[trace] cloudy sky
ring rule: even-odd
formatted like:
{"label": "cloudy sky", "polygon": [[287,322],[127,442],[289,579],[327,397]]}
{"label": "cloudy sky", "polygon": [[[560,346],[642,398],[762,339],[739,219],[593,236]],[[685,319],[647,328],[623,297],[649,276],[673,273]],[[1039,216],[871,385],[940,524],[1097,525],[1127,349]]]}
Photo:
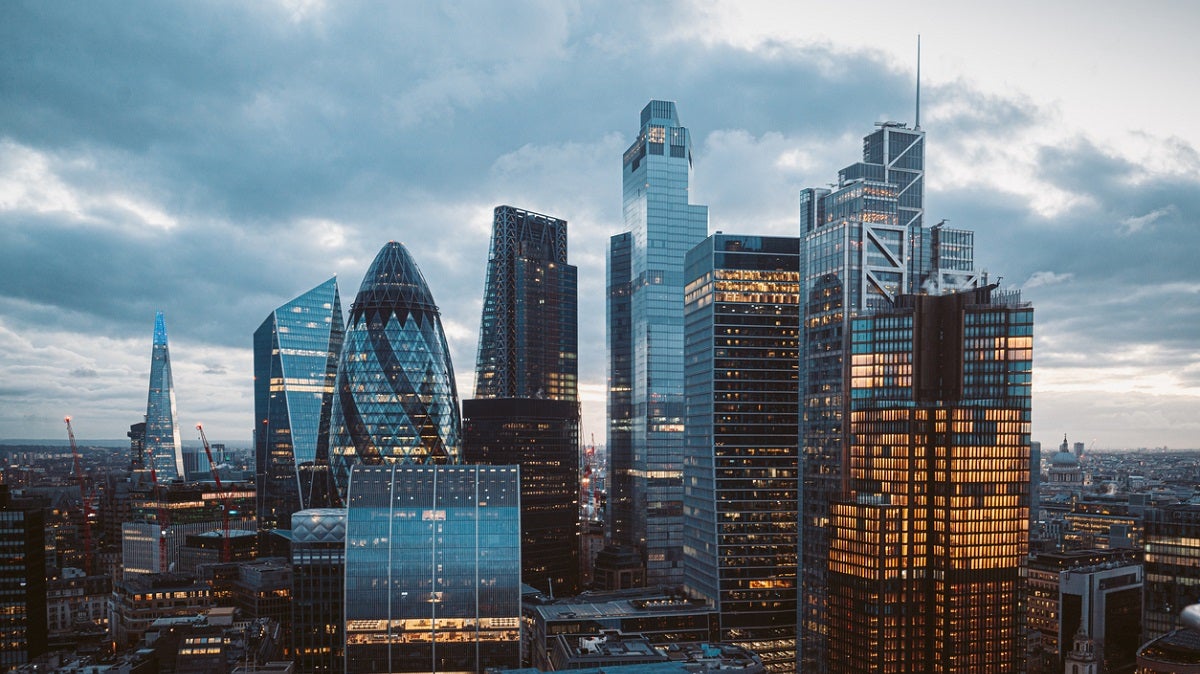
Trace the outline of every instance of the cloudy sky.
{"label": "cloudy sky", "polygon": [[571,261],[580,269],[580,358],[586,434],[604,439],[604,260],[608,236],[621,231],[620,156],[637,131],[639,111],[651,97],[674,100],[695,141],[694,202],[709,204],[712,231],[796,235],[798,189],[834,181],[838,169],[859,159],[862,138],[880,120],[914,121],[915,41],[922,34],[922,126],[927,132],[927,219],[976,230],[976,262],[1036,305],[1034,438],[1054,443],[1064,434],[1097,447],[1200,447],[1200,125],[1190,118],[1200,106],[1194,70],[1200,62],[1200,6],[1185,2],[915,3],[615,3],[609,2],[367,3],[282,0],[275,2],[0,2],[0,409],[0,438],[61,438],[68,413],[81,439],[119,438],[144,414],[154,311],[166,311],[180,420],[186,430],[203,421],[211,438],[247,441],[253,425],[251,334],[273,308],[336,274],[347,307],[377,249],[392,238],[408,245],[441,307],[462,394],[470,395],[492,207],[505,203],[568,219]]}

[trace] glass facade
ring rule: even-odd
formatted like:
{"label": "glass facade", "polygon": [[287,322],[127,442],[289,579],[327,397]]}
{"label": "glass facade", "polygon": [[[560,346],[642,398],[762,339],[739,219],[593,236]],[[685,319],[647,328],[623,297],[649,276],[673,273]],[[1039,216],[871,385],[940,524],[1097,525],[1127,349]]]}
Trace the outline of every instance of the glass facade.
{"label": "glass facade", "polygon": [[799,224],[801,238],[803,318],[800,364],[801,411],[800,438],[803,472],[801,495],[801,552],[802,586],[800,665],[806,672],[826,671],[829,628],[826,615],[830,504],[844,495],[846,481],[847,429],[845,355],[850,319],[890,309],[899,296],[906,293],[936,294],[975,286],[973,232],[944,228],[944,223],[924,228],[924,130],[888,121],[863,139],[863,160],[840,170],[836,188],[807,188],[800,192]]}
{"label": "glass facade", "polygon": [[715,234],[690,251],[686,259],[685,332],[684,350],[687,410],[684,473],[684,529],[685,591],[709,600],[720,614],[720,641],[736,643],[759,654],[768,672],[795,672],[798,569],[798,357],[800,322],[799,238]]}
{"label": "glass facade", "polygon": [[548,594],[575,594],[579,589],[579,446],[577,269],[567,263],[567,222],[506,205],[495,209],[480,330],[475,392],[477,399],[464,402],[463,454],[467,463],[521,466],[522,487],[522,581]]}
{"label": "glass facade", "polygon": [[[606,344],[609,361],[608,397],[607,402],[608,448],[607,538],[618,545],[632,546],[636,538],[634,532],[634,476],[632,378],[632,328],[630,312],[631,287],[630,274],[630,245],[633,237],[627,232],[611,237],[607,263],[607,321]],[[644,579],[644,572],[637,577]]]}
{"label": "glass facade", "polygon": [[460,463],[461,420],[453,367],[437,307],[416,263],[403,245],[393,241],[382,247],[365,276],[350,312],[338,367],[330,426],[330,459],[338,494],[344,495],[353,464],[410,463]]}
{"label": "glass facade", "polygon": [[335,277],[330,279],[273,311],[254,333],[257,513],[259,529],[263,532],[291,527],[291,515],[299,509],[336,506],[336,495],[329,472],[329,426],[335,380],[344,331],[341,303]]}
{"label": "glass facade", "polygon": [[1022,663],[1023,568],[1028,553],[1029,513],[1030,386],[1033,310],[1010,295],[997,302],[991,286],[945,296],[901,296],[894,310],[852,321],[848,452],[846,496],[830,505],[830,548],[828,564],[828,669],[838,672],[1014,672]]}
{"label": "glass facade", "polygon": [[520,661],[520,470],[514,466],[456,466],[393,464],[385,466],[355,466],[351,475],[347,500],[345,608],[346,672],[481,672],[488,668],[516,668]]}
{"label": "glass facade", "polygon": [[466,464],[519,465],[521,470],[521,530],[522,582],[552,596],[572,596],[580,591],[579,426],[579,405],[574,401],[521,398],[464,400],[463,417],[463,454]]}
{"label": "glass facade", "polygon": [[185,477],[181,438],[179,429],[176,423],[176,402],[170,363],[167,334],[163,312],[156,312],[145,429],[144,451],[150,467],[156,472],[157,479],[164,482]]}
{"label": "glass facade", "polygon": [[[682,469],[684,416],[683,369],[683,261],[687,252],[707,236],[708,207],[688,203],[692,162],[689,130],[681,125],[674,102],[653,100],[642,110],[640,133],[623,155],[623,216],[630,235],[611,239],[609,279],[610,409],[620,414],[627,404],[628,420],[615,417],[609,427],[610,459],[615,496],[628,500],[615,508],[610,535],[613,544],[637,547],[644,557],[647,584],[680,585],[683,571],[682,515]],[[628,277],[622,279],[613,273],[628,264]],[[613,297],[614,290],[627,287],[629,297]],[[621,319],[627,305],[628,324]],[[614,519],[629,515],[627,523]]]}
{"label": "glass facade", "polygon": [[577,269],[567,263],[567,221],[507,206],[495,208],[480,331],[475,386],[475,398],[546,398],[554,400],[577,400],[578,361],[577,304]]}
{"label": "glass facade", "polygon": [[1181,611],[1189,605],[1200,603],[1200,574],[1195,573],[1200,564],[1200,504],[1180,504],[1146,509],[1144,517],[1145,535],[1145,593],[1143,642],[1165,635],[1182,626],[1179,618]]}
{"label": "glass facade", "polygon": [[12,671],[48,650],[45,515],[38,505],[21,506],[11,501],[7,485],[0,485],[0,670]]}
{"label": "glass facade", "polygon": [[292,609],[292,641],[296,671],[335,674],[345,671],[344,648],[345,643],[343,614],[344,602],[346,509],[319,508],[300,511],[291,515]]}

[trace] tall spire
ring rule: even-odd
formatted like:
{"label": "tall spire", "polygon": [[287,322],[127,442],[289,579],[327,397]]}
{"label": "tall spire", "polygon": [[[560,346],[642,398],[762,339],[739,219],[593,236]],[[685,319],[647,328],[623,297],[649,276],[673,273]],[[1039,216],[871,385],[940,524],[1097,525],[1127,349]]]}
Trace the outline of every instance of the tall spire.
{"label": "tall spire", "polygon": [[915,129],[920,129],[920,45],[920,34],[917,35],[917,56],[916,79],[915,127]]}
{"label": "tall spire", "polygon": [[158,480],[168,480],[185,477],[180,432],[176,424],[177,411],[163,311],[156,312],[147,406],[144,451],[153,468],[157,471]]}

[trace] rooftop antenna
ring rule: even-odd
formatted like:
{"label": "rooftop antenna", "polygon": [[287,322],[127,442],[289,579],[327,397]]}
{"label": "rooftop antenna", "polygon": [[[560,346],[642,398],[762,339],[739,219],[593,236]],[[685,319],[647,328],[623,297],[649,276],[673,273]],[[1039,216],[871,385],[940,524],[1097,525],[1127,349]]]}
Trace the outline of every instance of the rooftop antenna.
{"label": "rooftop antenna", "polygon": [[917,35],[917,56],[916,79],[916,99],[915,122],[915,129],[920,129],[920,34]]}

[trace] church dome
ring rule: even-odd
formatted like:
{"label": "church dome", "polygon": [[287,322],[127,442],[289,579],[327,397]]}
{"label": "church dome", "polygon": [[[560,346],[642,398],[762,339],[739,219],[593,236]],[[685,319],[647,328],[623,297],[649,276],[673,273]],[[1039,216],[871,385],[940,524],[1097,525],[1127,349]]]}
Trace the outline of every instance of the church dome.
{"label": "church dome", "polygon": [[1059,451],[1054,454],[1051,459],[1051,463],[1052,467],[1061,469],[1066,468],[1075,468],[1079,467],[1079,460],[1074,454],[1068,451]]}

